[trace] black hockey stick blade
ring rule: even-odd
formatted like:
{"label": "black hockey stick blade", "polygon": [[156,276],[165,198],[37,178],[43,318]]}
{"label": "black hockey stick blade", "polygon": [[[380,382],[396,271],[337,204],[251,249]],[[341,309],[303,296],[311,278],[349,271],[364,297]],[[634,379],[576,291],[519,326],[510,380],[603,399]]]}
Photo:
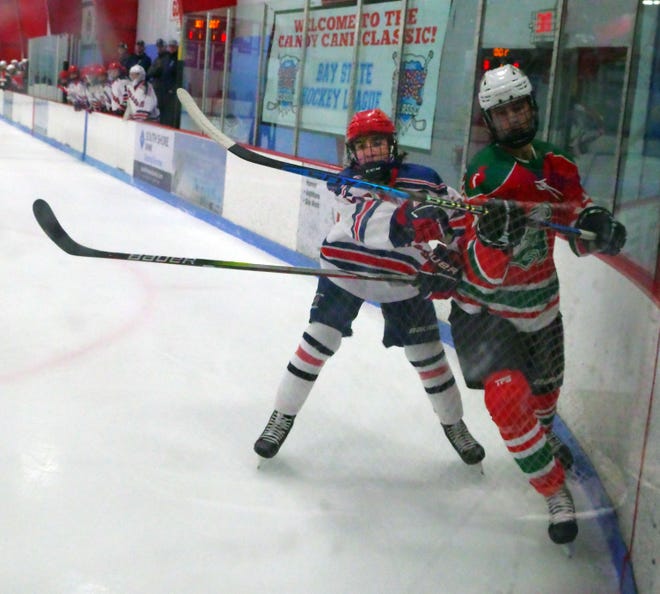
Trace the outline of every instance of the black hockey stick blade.
{"label": "black hockey stick blade", "polygon": [[47,236],[61,249],[70,255],[95,258],[110,259],[200,267],[208,267],[226,269],[337,278],[410,283],[414,282],[415,276],[391,274],[365,274],[326,270],[318,268],[259,264],[234,261],[218,260],[172,256],[154,255],[97,250],[80,244],[71,238],[61,225],[49,204],[40,198],[33,203],[33,213],[38,223]]}
{"label": "black hockey stick blade", "polygon": [[70,255],[90,257],[111,258],[111,253],[97,250],[81,245],[71,238],[58,221],[51,207],[45,200],[38,199],[33,202],[33,213],[38,223],[47,236],[61,249]]}

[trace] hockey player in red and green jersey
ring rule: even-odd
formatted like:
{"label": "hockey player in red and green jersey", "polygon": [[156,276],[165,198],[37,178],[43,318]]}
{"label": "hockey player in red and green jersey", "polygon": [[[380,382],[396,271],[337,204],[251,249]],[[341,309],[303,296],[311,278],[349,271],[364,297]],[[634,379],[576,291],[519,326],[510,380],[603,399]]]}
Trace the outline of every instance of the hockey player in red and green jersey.
{"label": "hockey player in red and green jersey", "polygon": [[588,242],[576,235],[569,237],[570,247],[578,256],[593,252],[617,255],[625,241],[625,229],[606,209],[594,205],[582,187],[576,165],[566,154],[547,142],[534,139],[538,124],[537,108],[529,79],[515,66],[506,65],[484,73],[479,92],[479,102],[493,142],[477,154],[469,164],[462,183],[465,200],[485,206],[488,212],[480,216],[466,213],[458,227],[464,229],[461,245],[464,257],[464,273],[453,300],[450,320],[456,349],[467,386],[485,389],[485,404],[508,449],[534,489],[546,498],[550,515],[549,536],[556,544],[572,543],[578,532],[573,499],[565,483],[565,469],[573,465],[572,451],[551,431],[564,371],[563,327],[559,304],[559,285],[553,257],[556,231],[541,224],[549,221],[594,232],[596,238]]}

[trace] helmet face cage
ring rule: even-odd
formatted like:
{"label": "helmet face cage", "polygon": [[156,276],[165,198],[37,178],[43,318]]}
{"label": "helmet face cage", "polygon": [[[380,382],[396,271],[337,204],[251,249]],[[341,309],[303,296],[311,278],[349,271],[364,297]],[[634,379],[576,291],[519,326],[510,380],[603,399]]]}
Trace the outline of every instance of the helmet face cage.
{"label": "helmet face cage", "polygon": [[144,80],[146,75],[145,71],[143,67],[139,65],[135,65],[130,68],[129,73],[129,78],[133,81],[140,81]]}
{"label": "helmet face cage", "polygon": [[[533,88],[527,76],[515,66],[508,64],[486,72],[481,80],[478,98],[484,119],[495,141],[503,145],[513,148],[519,148],[531,142],[535,136],[538,129],[538,109],[533,93]],[[524,98],[530,105],[532,115],[528,124],[523,127],[503,132],[494,125],[492,115],[492,109],[518,100]]]}
{"label": "helmet face cage", "polygon": [[[388,116],[381,109],[375,109],[356,112],[348,126],[346,136],[347,157],[350,165],[354,169],[366,179],[376,182],[382,182],[389,181],[392,168],[400,162],[396,138],[396,128]],[[369,136],[381,136],[386,139],[389,147],[387,158],[383,160],[381,154],[373,160],[369,160],[359,163],[355,147],[356,140]]]}

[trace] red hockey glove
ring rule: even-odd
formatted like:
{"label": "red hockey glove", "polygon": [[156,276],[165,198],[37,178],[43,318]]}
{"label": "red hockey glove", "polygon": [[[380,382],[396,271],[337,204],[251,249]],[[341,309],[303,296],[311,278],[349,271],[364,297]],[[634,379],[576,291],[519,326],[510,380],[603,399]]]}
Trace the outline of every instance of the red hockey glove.
{"label": "red hockey glove", "polygon": [[422,267],[418,273],[414,283],[422,297],[426,299],[447,299],[451,297],[462,276],[462,263],[460,255],[456,252],[448,250],[441,246],[437,246],[433,252],[430,258]]}
{"label": "red hockey glove", "polygon": [[429,241],[442,239],[446,234],[445,230],[449,227],[447,214],[441,207],[431,204],[424,203],[416,205],[412,201],[408,201],[396,209],[392,221],[390,232],[390,238],[393,244],[398,247],[415,243],[428,243]]}

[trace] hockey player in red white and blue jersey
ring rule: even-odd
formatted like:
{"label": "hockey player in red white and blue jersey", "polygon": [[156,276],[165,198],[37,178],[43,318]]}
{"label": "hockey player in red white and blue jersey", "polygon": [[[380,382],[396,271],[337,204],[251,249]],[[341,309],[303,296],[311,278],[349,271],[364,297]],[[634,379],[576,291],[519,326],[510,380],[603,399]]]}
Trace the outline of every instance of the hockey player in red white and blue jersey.
{"label": "hockey player in red white and blue jersey", "polygon": [[124,116],[128,115],[128,119],[140,121],[151,120],[158,120],[160,115],[156,96],[151,83],[146,80],[146,74],[144,68],[139,65],[133,65],[129,71],[129,81],[126,87],[127,98]]}
{"label": "hockey player in red white and blue jersey", "polygon": [[[277,454],[327,360],[337,351],[343,338],[352,335],[352,324],[365,300],[380,302],[385,323],[383,345],[402,347],[407,358],[417,372],[448,439],[465,464],[479,464],[484,457],[484,450],[473,438],[462,419],[463,413],[461,397],[441,343],[435,310],[429,296],[451,291],[460,277],[460,267],[457,256],[443,247],[432,249],[428,242],[447,239],[449,230],[447,213],[439,207],[396,200],[352,187],[332,188],[337,195],[333,225],[321,246],[320,260],[323,268],[352,272],[398,274],[416,278],[416,282],[389,282],[321,277],[311,308],[309,323],[280,383],[275,400],[275,408],[264,430],[253,447],[262,458],[271,458]],[[381,184],[438,195],[447,194],[448,190],[436,172],[426,167],[404,163],[397,147],[394,124],[383,111],[376,109],[356,113],[349,123],[347,131],[347,148],[350,164],[343,174]]]}
{"label": "hockey player in red white and blue jersey", "polygon": [[564,371],[563,325],[559,305],[559,284],[553,257],[556,230],[537,224],[541,220],[593,231],[597,238],[588,242],[574,235],[569,240],[571,248],[578,256],[593,252],[617,255],[625,241],[625,229],[606,209],[594,205],[582,187],[576,164],[556,146],[534,139],[538,127],[537,109],[529,80],[517,67],[506,65],[484,73],[478,99],[494,141],[471,160],[464,175],[463,188],[466,201],[486,206],[487,212],[480,216],[466,212],[457,224],[466,231],[459,243],[464,260],[464,272],[453,299],[450,320],[455,345],[467,386],[485,389],[485,404],[506,445],[533,488],[546,498],[550,515],[549,536],[556,544],[572,543],[578,532],[572,495],[565,484],[565,469],[573,465],[572,451],[551,431]]}

